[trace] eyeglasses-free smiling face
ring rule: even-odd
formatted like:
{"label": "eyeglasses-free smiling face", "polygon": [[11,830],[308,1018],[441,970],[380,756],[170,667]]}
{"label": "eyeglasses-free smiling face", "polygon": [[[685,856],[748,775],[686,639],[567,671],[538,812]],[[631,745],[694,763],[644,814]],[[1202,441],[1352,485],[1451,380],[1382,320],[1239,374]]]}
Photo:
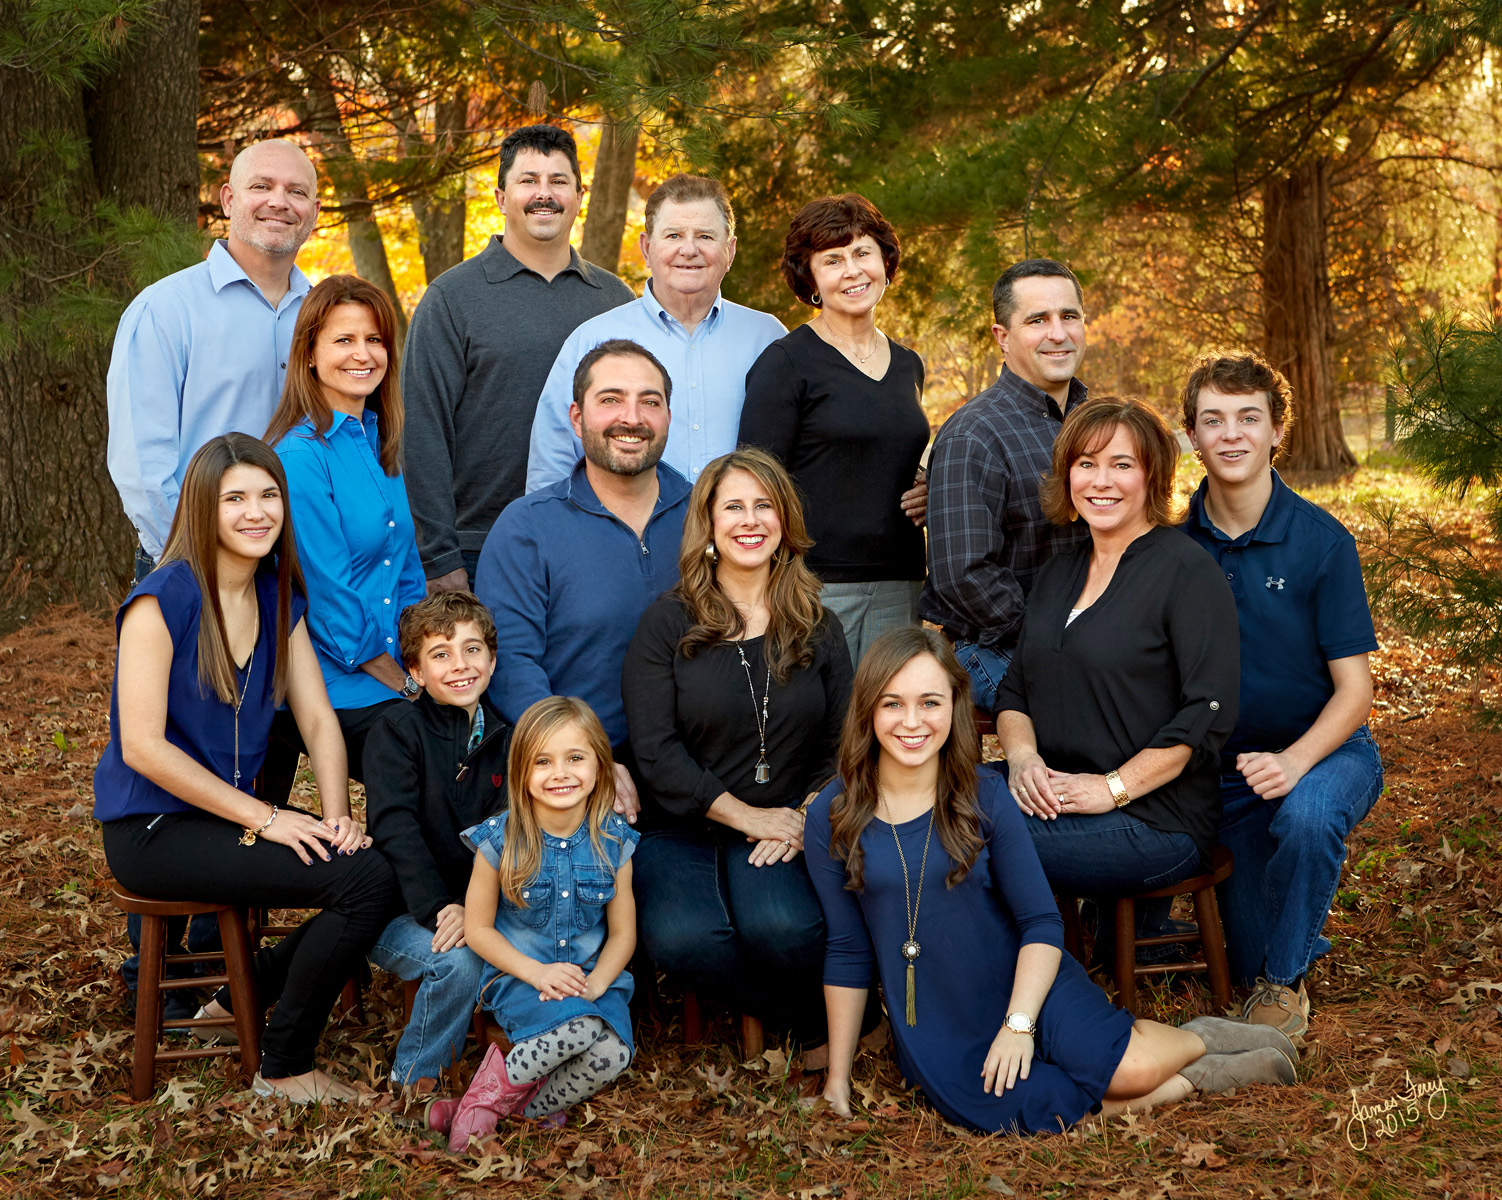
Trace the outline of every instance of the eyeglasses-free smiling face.
{"label": "eyeglasses-free smiling face", "polygon": [[221,549],[241,558],[257,560],[267,555],[276,544],[284,522],[285,504],[284,497],[272,476],[261,467],[240,462],[226,470],[220,480],[218,512],[218,538]]}
{"label": "eyeglasses-free smiling face", "polygon": [[594,789],[598,775],[599,761],[581,728],[576,723],[570,722],[559,727],[549,736],[532,761],[528,779],[528,793],[540,810],[538,816],[545,828],[555,828],[558,820],[577,812],[582,820],[588,800]]}
{"label": "eyeglasses-free smiling face", "polygon": [[824,310],[853,318],[870,313],[884,294],[887,282],[881,248],[872,236],[863,234],[848,244],[815,252],[810,259],[810,273]]}
{"label": "eyeglasses-free smiling face", "polygon": [[949,738],[953,717],[953,695],[949,677],[935,658],[927,653],[913,657],[889,680],[878,700],[873,718],[874,732],[882,754],[896,764],[910,768],[922,766],[936,757]]}
{"label": "eyeglasses-free smiling face", "polygon": [[471,712],[489,685],[494,671],[494,658],[475,624],[469,621],[456,621],[452,637],[433,635],[424,640],[417,663],[408,665],[413,678],[438,702],[464,708]]}
{"label": "eyeglasses-free smiling face", "polygon": [[1273,423],[1266,391],[1235,395],[1204,388],[1198,393],[1194,426],[1188,432],[1191,443],[1198,452],[1208,474],[1216,481],[1227,484],[1237,484],[1262,475],[1269,469],[1273,452],[1283,438],[1283,427]]}
{"label": "eyeglasses-free smiling face", "polygon": [[387,371],[389,354],[372,309],[364,303],[347,302],[334,305],[316,335],[312,349],[312,366],[324,398],[335,411],[357,416],[363,412],[366,399],[378,389]]}
{"label": "eyeglasses-free smiling face", "polygon": [[495,189],[496,200],[505,217],[504,239],[533,248],[553,243],[560,237],[567,239],[580,209],[582,193],[567,155],[561,151],[546,153],[533,149],[518,150],[503,187]]}
{"label": "eyeglasses-free smiling face", "polygon": [[1147,476],[1134,439],[1125,427],[1117,425],[1109,441],[1097,450],[1079,455],[1069,468],[1069,484],[1072,503],[1095,535],[1117,533],[1133,538],[1151,527],[1146,515]]}
{"label": "eyeglasses-free smiling face", "polygon": [[1069,278],[1053,276],[1032,276],[1016,280],[1013,286],[1015,309],[1007,326],[993,325],[992,332],[1006,356],[1006,364],[1015,375],[1048,393],[1065,386],[1078,371],[1087,344],[1084,314],[1073,282]]}
{"label": "eyeglasses-free smiling face", "polygon": [[722,570],[727,565],[750,572],[768,564],[782,541],[782,526],[775,504],[767,494],[767,489],[748,471],[737,469],[726,472],[716,488],[712,503],[713,531],[714,543]]}
{"label": "eyeglasses-free smiling face", "polygon": [[660,301],[667,290],[685,296],[717,292],[734,259],[737,240],[729,235],[725,219],[715,201],[708,199],[684,202],[669,200],[664,202],[656,213],[652,233],[640,235],[640,249],[650,271],[653,291]]}

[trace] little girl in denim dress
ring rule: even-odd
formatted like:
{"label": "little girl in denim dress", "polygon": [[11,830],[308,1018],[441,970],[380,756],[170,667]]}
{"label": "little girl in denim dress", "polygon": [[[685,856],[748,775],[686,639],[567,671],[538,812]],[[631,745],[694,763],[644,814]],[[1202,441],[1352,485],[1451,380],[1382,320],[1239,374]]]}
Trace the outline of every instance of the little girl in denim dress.
{"label": "little girl in denim dress", "polygon": [[635,984],[626,968],[636,946],[636,925],[630,860],[640,836],[614,811],[614,773],[608,738],[593,711],[580,700],[556,696],[535,703],[519,719],[513,736],[508,769],[509,809],[467,832],[478,852],[465,903],[466,943],[490,965],[482,978],[480,1001],[506,1032],[513,1046],[505,1056],[493,1045],[461,1100],[439,1100],[429,1107],[428,1125],[448,1133],[452,1151],[493,1132],[501,1116],[520,1114],[556,1128],[564,1123],[564,1110],[596,1093],[628,1068],[634,1052],[628,1005]]}

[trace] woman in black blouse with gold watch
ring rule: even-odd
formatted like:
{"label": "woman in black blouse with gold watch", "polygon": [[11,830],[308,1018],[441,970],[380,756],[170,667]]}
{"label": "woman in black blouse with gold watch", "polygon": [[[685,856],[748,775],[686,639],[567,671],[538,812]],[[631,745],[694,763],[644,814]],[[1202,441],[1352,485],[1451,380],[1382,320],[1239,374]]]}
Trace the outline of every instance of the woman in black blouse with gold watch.
{"label": "woman in black blouse with gold watch", "polygon": [[1239,637],[1235,602],[1218,566],[1174,526],[1173,473],[1180,449],[1160,414],[1138,401],[1103,398],[1078,407],[1066,419],[1054,446],[1052,468],[1041,491],[1044,513],[1056,522],[1084,519],[1092,540],[1051,559],[1040,573],[1029,598],[1016,654],[999,691],[997,726],[1007,761],[1009,787],[1023,811],[1050,884],[1079,894],[1123,895],[1174,883],[1198,873],[1215,843],[1219,819],[1219,749],[1236,722],[1239,687]]}
{"label": "woman in black blouse with gold watch", "polygon": [[635,889],[643,944],[656,965],[733,1010],[754,1014],[809,1048],[825,1041],[821,978],[824,944],[823,917],[802,857],[803,804],[834,774],[836,750],[853,674],[840,622],[819,603],[819,582],[803,562],[809,543],[793,482],[774,457],[761,450],[743,449],[717,459],[704,469],[690,498],[680,557],[681,583],[645,610],[624,662],[622,691],[641,788],[644,833],[636,857]]}

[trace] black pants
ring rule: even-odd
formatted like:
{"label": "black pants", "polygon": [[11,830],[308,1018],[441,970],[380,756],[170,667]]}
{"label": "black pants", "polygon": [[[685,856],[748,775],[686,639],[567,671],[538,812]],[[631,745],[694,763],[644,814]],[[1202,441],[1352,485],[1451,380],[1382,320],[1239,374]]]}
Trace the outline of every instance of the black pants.
{"label": "black pants", "polygon": [[[268,804],[285,806],[295,780],[300,755],[306,752],[292,712],[284,709],[278,712],[273,720],[268,751],[261,770],[258,796]],[[356,709],[335,709],[346,743],[349,779],[364,783],[363,755],[366,738],[372,725],[387,708],[408,701],[395,698],[378,704]]]}
{"label": "black pants", "polygon": [[256,954],[257,983],[262,1003],[275,1006],[262,1037],[262,1074],[270,1079],[298,1075],[313,1069],[316,1044],[338,995],[382,932],[397,903],[396,878],[384,856],[372,848],[303,864],[291,848],[262,839],[249,848],[239,845],[241,827],[206,812],[125,817],[102,825],[107,862],[115,879],[132,891],[161,900],[200,900],[270,908],[315,908],[321,910],[291,934]]}

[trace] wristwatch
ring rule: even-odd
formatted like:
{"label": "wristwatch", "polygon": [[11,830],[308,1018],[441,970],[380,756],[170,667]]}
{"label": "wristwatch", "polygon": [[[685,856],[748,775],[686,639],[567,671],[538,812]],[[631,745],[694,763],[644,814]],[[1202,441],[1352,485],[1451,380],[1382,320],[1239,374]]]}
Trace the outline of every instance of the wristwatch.
{"label": "wristwatch", "polygon": [[1033,1020],[1025,1013],[1019,1011],[1009,1014],[1005,1022],[1005,1028],[1018,1034],[1035,1035],[1036,1031],[1036,1026]]}
{"label": "wristwatch", "polygon": [[405,698],[413,698],[417,696],[422,689],[415,679],[409,674],[405,674],[403,686],[400,690],[400,695]]}

